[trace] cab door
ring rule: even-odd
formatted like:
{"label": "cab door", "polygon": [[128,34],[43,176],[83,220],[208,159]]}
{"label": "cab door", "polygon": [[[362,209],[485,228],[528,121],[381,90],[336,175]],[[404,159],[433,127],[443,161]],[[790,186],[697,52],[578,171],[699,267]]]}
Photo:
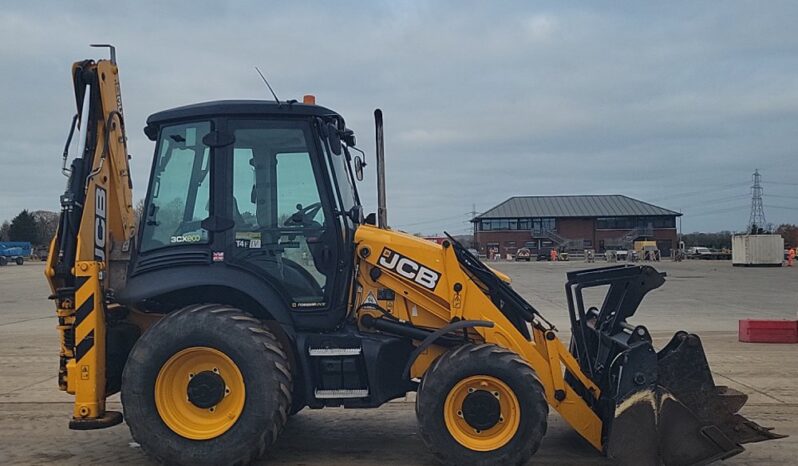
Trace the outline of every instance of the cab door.
{"label": "cab door", "polygon": [[245,268],[265,279],[285,297],[291,309],[299,314],[325,311],[330,306],[335,280],[339,234],[333,216],[334,209],[330,199],[324,162],[320,155],[309,123],[304,121],[248,120],[230,120],[227,128],[234,141],[229,151],[230,183],[229,210],[234,226],[228,233],[230,264]]}

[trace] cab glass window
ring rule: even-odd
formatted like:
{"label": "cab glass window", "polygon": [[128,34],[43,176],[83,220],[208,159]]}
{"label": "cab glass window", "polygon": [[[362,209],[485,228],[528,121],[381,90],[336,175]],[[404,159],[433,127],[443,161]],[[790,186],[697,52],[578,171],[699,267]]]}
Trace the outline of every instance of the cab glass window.
{"label": "cab glass window", "polygon": [[326,215],[321,186],[318,182],[322,177],[314,159],[316,151],[310,136],[310,126],[303,122],[278,122],[266,120],[238,120],[230,123],[234,137],[233,158],[232,214],[235,225],[232,239],[233,253],[237,260],[269,275],[291,299],[293,307],[298,310],[326,306],[326,286],[335,269],[333,236]]}
{"label": "cab glass window", "polygon": [[209,233],[201,227],[201,221],[209,217],[210,207],[210,148],[202,142],[203,137],[211,131],[210,122],[196,122],[186,124],[164,127],[161,131],[158,143],[152,178],[151,188],[144,214],[141,250],[147,251],[167,246],[202,243],[208,243]]}

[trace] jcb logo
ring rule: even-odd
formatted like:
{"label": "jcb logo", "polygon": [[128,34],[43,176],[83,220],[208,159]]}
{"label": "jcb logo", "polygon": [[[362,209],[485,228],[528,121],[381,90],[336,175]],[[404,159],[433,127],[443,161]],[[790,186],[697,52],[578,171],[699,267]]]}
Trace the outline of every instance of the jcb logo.
{"label": "jcb logo", "polygon": [[378,261],[378,264],[399,274],[399,275],[411,280],[420,285],[430,290],[434,290],[440,278],[440,274],[388,248],[384,248]]}
{"label": "jcb logo", "polygon": [[106,190],[100,186],[96,186],[95,193],[95,217],[94,240],[94,251],[95,261],[104,261],[106,256],[105,250],[107,233],[106,231],[107,205]]}

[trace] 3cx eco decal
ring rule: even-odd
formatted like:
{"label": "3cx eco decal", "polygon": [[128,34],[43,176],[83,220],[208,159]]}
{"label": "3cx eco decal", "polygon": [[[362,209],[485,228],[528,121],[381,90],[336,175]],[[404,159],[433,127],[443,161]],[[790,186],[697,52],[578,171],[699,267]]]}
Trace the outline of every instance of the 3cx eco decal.
{"label": "3cx eco decal", "polygon": [[202,235],[198,233],[188,233],[186,234],[171,236],[170,243],[174,244],[191,243],[196,243],[202,241]]}
{"label": "3cx eco decal", "polygon": [[401,275],[430,290],[434,290],[440,278],[440,273],[436,272],[431,269],[412,260],[388,248],[384,248],[378,261],[378,264]]}

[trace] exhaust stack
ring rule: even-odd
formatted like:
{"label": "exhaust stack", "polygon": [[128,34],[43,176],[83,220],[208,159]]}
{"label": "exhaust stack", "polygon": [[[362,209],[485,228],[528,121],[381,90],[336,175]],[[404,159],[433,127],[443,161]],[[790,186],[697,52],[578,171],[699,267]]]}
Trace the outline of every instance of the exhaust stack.
{"label": "exhaust stack", "polygon": [[377,224],[379,228],[387,229],[386,185],[385,180],[384,138],[383,133],[383,117],[381,109],[376,109],[374,112],[376,136],[377,183],[377,195],[378,201],[377,220]]}

